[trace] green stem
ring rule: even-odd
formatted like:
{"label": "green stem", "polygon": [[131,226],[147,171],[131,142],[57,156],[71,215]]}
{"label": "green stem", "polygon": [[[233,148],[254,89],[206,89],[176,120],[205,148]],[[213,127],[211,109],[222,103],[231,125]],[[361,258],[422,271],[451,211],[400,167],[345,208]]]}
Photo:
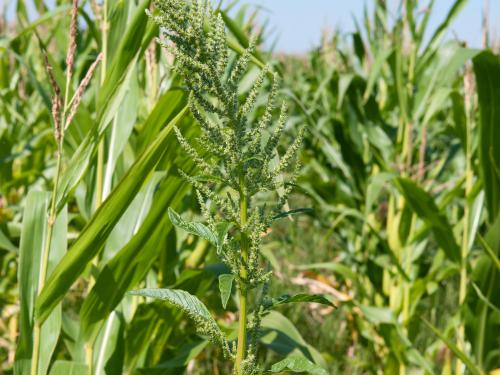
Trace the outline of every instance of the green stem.
{"label": "green stem", "polygon": [[[104,165],[104,143],[102,139],[98,146],[97,166],[96,175],[96,210],[101,205],[103,197],[103,187]],[[102,35],[102,52],[103,56],[101,64],[101,85],[104,83],[106,75],[107,55],[107,32],[108,28],[107,11],[107,1],[104,1],[103,8]]]}
{"label": "green stem", "polygon": [[[467,273],[467,267],[466,260],[468,252],[469,233],[469,209],[467,201],[467,197],[469,193],[469,185],[466,181],[466,195],[463,222],[463,232],[461,252],[460,277],[459,292],[459,297],[458,304],[459,308],[463,305],[465,301],[468,278]],[[457,347],[463,351],[465,339],[465,328],[462,318],[460,321],[457,340]],[[455,373],[459,375],[463,373],[463,364],[457,359]],[[467,175],[471,174],[469,170],[467,170]],[[468,181],[469,177],[465,180]]]}
{"label": "green stem", "polygon": [[[47,237],[44,245],[38,283],[37,294],[40,293],[44,286],[47,273],[49,256],[52,239],[53,229],[57,214],[56,209],[56,205],[57,189],[61,172],[62,146],[63,141],[62,137],[58,145],[57,158],[56,173],[54,179],[54,184],[51,199],[51,203],[48,220]],[[40,349],[41,323],[37,320],[35,321],[33,336],[33,347],[31,369],[31,375],[36,375],[38,372]]]}
{"label": "green stem", "polygon": [[[468,280],[467,269],[467,259],[469,243],[470,215],[470,211],[468,199],[472,191],[473,183],[473,173],[471,161],[472,157],[471,134],[472,133],[471,129],[472,125],[470,112],[466,114],[467,124],[466,153],[465,192],[464,201],[463,232],[461,248],[460,278],[459,285],[459,298],[458,303],[459,309],[465,302]],[[464,320],[460,319],[457,338],[457,346],[460,350],[464,351],[465,335],[465,329]],[[464,366],[457,358],[455,370],[455,374],[459,375],[463,374]]]}
{"label": "green stem", "polygon": [[[410,322],[410,315],[411,301],[410,297],[411,287],[411,281],[407,281],[402,278],[403,288],[403,307],[402,311],[403,317],[403,332],[407,335],[409,320]],[[404,267],[406,273],[411,279],[412,275],[412,264],[413,246],[408,244],[405,248],[405,252]],[[413,238],[415,231],[416,219],[416,215],[412,214],[411,218],[410,227],[408,238]]]}
{"label": "green stem", "polygon": [[238,339],[236,361],[235,368],[236,366],[236,375],[242,375],[242,364],[245,358],[246,345],[247,313],[247,291],[243,288],[240,287],[239,298],[240,303],[239,310],[239,318]]}
{"label": "green stem", "polygon": [[[108,30],[109,26],[108,21],[108,1],[104,0],[102,5],[103,9],[103,16],[101,25],[102,41],[102,52],[101,73],[100,82],[102,87],[106,77],[108,41]],[[95,205],[96,211],[102,203],[103,199],[104,159],[104,140],[101,140],[98,145],[96,173],[96,186]],[[88,368],[88,374],[93,375],[93,355],[95,339],[85,344],[86,361]],[[94,283],[94,282],[91,276],[88,286],[89,291],[91,289]],[[93,261],[95,265],[95,259]]]}
{"label": "green stem", "polygon": [[[54,178],[51,199],[51,204],[49,212],[47,231],[47,237],[44,246],[38,282],[37,294],[39,294],[43,288],[47,274],[49,256],[52,239],[53,229],[57,214],[56,209],[57,192],[62,166],[62,158],[64,135],[64,131],[68,106],[68,102],[71,79],[68,69],[66,76],[66,80],[63,109],[60,121],[61,130],[60,139],[56,139],[57,143],[56,168],[56,173]],[[41,325],[39,321],[35,320],[33,335],[33,347],[31,367],[31,374],[36,375],[38,371],[40,351]]]}
{"label": "green stem", "polygon": [[[236,374],[238,375],[242,375],[242,364],[245,358],[246,351],[247,327],[247,291],[245,282],[239,282],[239,319],[238,336],[236,360],[235,364]],[[240,278],[244,281],[247,277],[247,272],[245,265],[248,259],[248,240],[245,234],[241,232],[240,248],[241,246],[242,265],[240,269]],[[243,181],[241,179],[240,183],[241,187],[240,194],[240,221],[242,227],[246,225],[247,219],[248,202],[246,193],[244,191]]]}
{"label": "green stem", "polygon": [[[107,1],[105,0],[103,4],[103,18],[101,27],[102,35],[102,51],[101,74],[100,80],[102,85],[104,82],[106,77],[107,63],[108,35],[108,26]],[[103,198],[103,187],[104,165],[104,143],[102,139],[98,146],[97,168],[96,175],[96,210],[101,205]]]}
{"label": "green stem", "polygon": [[96,177],[96,192],[95,205],[96,211],[102,203],[103,199],[103,187],[104,165],[104,143],[102,139],[98,146],[97,164]]}

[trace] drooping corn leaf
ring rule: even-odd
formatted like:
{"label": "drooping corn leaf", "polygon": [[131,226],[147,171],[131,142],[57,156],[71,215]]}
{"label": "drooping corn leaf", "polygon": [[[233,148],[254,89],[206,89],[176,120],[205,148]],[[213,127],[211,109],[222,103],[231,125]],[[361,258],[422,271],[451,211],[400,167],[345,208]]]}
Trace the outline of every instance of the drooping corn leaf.
{"label": "drooping corn leaf", "polygon": [[[457,71],[462,68],[467,61],[475,56],[480,51],[473,49],[465,48],[456,42],[449,42],[445,45],[437,50],[436,54],[428,64],[422,67],[424,70],[420,79],[419,87],[415,95],[415,101],[413,115],[413,119],[419,119],[423,116],[427,117],[427,121],[432,113],[432,107],[436,107],[435,102],[443,101],[447,98],[442,94],[446,94],[446,90],[452,83]],[[438,89],[444,90],[438,95]]]}
{"label": "drooping corn leaf", "polygon": [[[229,17],[225,11],[219,9],[219,13],[220,13],[228,30],[234,35],[234,39],[232,36],[228,35],[227,40],[228,46],[236,52],[243,55],[245,49],[249,47],[249,40],[245,34],[235,22]],[[254,51],[251,55],[251,60],[258,66],[262,68],[266,65],[261,55],[258,51]]]}
{"label": "drooping corn leaf", "polygon": [[57,266],[44,287],[37,302],[37,315],[42,322],[54,307],[63,297],[72,284],[84,270],[87,265],[99,252],[112,229],[128,206],[131,197],[139,191],[144,181],[156,165],[165,152],[170,140],[171,130],[184,116],[186,112],[185,107],[159,134],[153,144],[140,156],[108,198],[99,208],[66,255]]}
{"label": "drooping corn leaf", "polygon": [[368,321],[369,321],[375,324],[397,324],[397,320],[395,316],[393,311],[387,307],[370,306],[362,304],[356,304],[360,309]]}
{"label": "drooping corn leaf", "polygon": [[165,239],[172,227],[168,217],[164,214],[168,206],[177,206],[188,190],[184,181],[179,178],[168,176],[160,186],[154,198],[155,202],[138,231],[124,247],[115,254],[103,267],[97,278],[96,283],[85,300],[81,309],[82,331],[85,338],[89,339],[95,335],[100,323],[107,317],[120,302],[127,291],[134,287],[139,281],[143,279],[159,255],[162,249],[159,245]]}

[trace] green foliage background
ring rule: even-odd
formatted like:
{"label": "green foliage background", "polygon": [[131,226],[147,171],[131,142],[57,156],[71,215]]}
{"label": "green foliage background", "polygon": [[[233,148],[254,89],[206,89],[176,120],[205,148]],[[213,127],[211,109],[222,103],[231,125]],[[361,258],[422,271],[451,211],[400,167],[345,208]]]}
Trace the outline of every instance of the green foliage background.
{"label": "green foliage background", "polygon": [[[404,0],[395,20],[390,20],[384,1],[378,1],[373,14],[365,13],[353,35],[325,35],[321,45],[304,56],[275,56],[261,47],[252,57],[253,65],[239,88],[244,96],[264,63],[271,62],[282,78],[281,96],[290,105],[284,145],[294,140],[302,124],[307,127],[301,159],[302,171],[288,203],[290,209],[307,208],[302,214],[281,219],[265,239],[264,253],[276,276],[269,287],[271,297],[299,293],[324,293],[338,308],[294,303],[278,306],[263,319],[260,359],[273,373],[287,369],[282,359],[304,357],[333,374],[484,373],[500,368],[500,90],[500,58],[488,49],[475,50],[443,37],[466,1],[455,0],[437,30],[427,29],[432,7],[421,13],[421,3]],[[59,1],[50,9],[42,0],[32,0],[39,16],[32,22],[25,1],[17,1],[15,19],[0,23],[0,372],[28,373],[31,356],[34,315],[43,320],[40,373],[227,374],[231,369],[182,312],[168,304],[125,294],[132,289],[164,287],[184,290],[200,298],[229,338],[236,338],[237,297],[231,294],[224,312],[219,295],[218,276],[227,273],[209,242],[173,228],[166,210],[171,207],[188,219],[201,220],[195,194],[177,172],[195,168],[176,140],[172,127],[177,126],[188,140],[197,135],[198,129],[186,110],[187,99],[182,81],[171,69],[172,57],[153,42],[159,30],[145,14],[149,1],[105,1],[106,9],[80,5],[74,75],[67,89],[71,97],[100,51],[105,55],[82,98],[82,102],[64,137],[61,179],[56,200],[58,213],[51,245],[47,281],[40,292],[37,288],[56,164],[56,150],[51,113],[51,90],[40,45],[45,45],[58,87],[65,88],[66,48],[68,44],[71,4]],[[258,45],[268,36],[250,9],[234,3],[232,11],[219,9],[229,32],[228,42],[234,54],[242,53],[252,32],[259,34]],[[261,97],[257,111],[263,111],[266,102]]]}

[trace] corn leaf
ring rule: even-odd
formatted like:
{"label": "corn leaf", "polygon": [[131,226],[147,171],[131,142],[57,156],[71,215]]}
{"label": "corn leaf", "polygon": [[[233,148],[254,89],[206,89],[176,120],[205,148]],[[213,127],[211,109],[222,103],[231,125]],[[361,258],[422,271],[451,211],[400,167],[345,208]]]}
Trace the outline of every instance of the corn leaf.
{"label": "corn leaf", "polygon": [[500,211],[500,149],[497,142],[500,138],[500,115],[498,108],[500,101],[500,58],[489,51],[484,51],[473,59],[474,69],[476,79],[481,117],[480,126],[479,149],[479,156],[481,172],[486,200],[486,206],[489,216],[489,221],[492,223]]}
{"label": "corn leaf", "polygon": [[88,368],[85,363],[70,361],[58,360],[54,362],[51,368],[50,375],[88,375]]}
{"label": "corn leaf", "polygon": [[96,374],[117,373],[121,372],[123,366],[121,357],[124,350],[125,343],[124,332],[125,323],[122,312],[113,311],[110,315],[95,342],[94,347],[94,358],[96,358],[93,367]]}
{"label": "corn leaf", "polygon": [[467,367],[472,374],[476,375],[480,375],[483,373],[466,354],[458,348],[456,344],[442,333],[433,325],[423,317],[419,318],[430,328],[432,332],[442,340],[448,347]]}
{"label": "corn leaf", "polygon": [[460,249],[456,242],[451,226],[446,217],[442,214],[431,196],[421,188],[414,182],[406,178],[396,178],[396,185],[407,201],[413,211],[432,229],[435,238],[440,247],[442,248],[449,259],[456,262],[460,262]]}
{"label": "corn leaf", "polygon": [[[456,0],[450,8],[446,16],[434,32],[430,38],[424,50],[425,54],[420,61],[420,65],[423,66],[427,65],[429,60],[432,56],[438,49],[439,45],[449,26],[459,14],[462,9],[466,4],[469,0]],[[424,33],[424,29],[421,32],[422,36]]]}
{"label": "corn leaf", "polygon": [[[21,333],[16,352],[16,361],[24,360],[24,364],[17,364],[23,366],[29,366],[33,348],[32,335],[34,324],[34,312],[40,274],[40,271],[47,234],[47,215],[50,198],[49,192],[30,191],[27,196],[21,236],[19,259],[19,272],[18,276],[20,288],[21,311],[20,316]],[[40,339],[43,344],[43,348],[40,352],[38,371],[45,374],[49,366],[51,357],[57,343],[61,326],[61,308],[59,304],[41,327]],[[66,250],[67,228],[67,217],[66,210],[62,210],[54,223],[51,245],[49,251],[47,274],[50,275],[55,266],[60,260]]]}
{"label": "corn leaf", "polygon": [[158,256],[160,251],[159,243],[167,236],[172,227],[171,223],[164,214],[168,206],[178,205],[188,190],[185,182],[180,179],[169,176],[164,180],[155,196],[155,203],[151,208],[139,230],[125,246],[112,258],[105,264],[98,276],[94,286],[85,300],[81,309],[82,329],[83,334],[86,339],[95,336],[100,323],[107,317],[120,302],[127,291],[134,287],[147,273]]}
{"label": "corn leaf", "polygon": [[18,251],[17,247],[12,244],[12,243],[2,230],[0,230],[0,249],[2,249],[13,252],[17,253]]}
{"label": "corn leaf", "polygon": [[19,283],[20,313],[20,335],[16,352],[16,362],[22,359],[31,359],[31,355],[33,348],[32,337],[32,333],[34,325],[34,308],[37,291],[39,272],[47,228],[47,216],[48,204],[50,197],[50,193],[46,192],[42,192],[30,191],[27,196],[25,206],[21,236],[18,276]]}
{"label": "corn leaf", "polygon": [[493,264],[497,269],[499,272],[500,270],[500,261],[498,257],[495,253],[495,252],[488,243],[482,236],[478,234],[477,237],[482,246],[486,253],[490,258]]}
{"label": "corn leaf", "polygon": [[44,287],[37,302],[37,315],[41,321],[47,318],[48,314],[63,297],[72,284],[84,270],[88,263],[98,254],[111,231],[130,203],[130,197],[134,196],[140,189],[144,181],[156,165],[165,152],[170,140],[169,136],[173,127],[184,117],[187,109],[184,109],[164,128],[155,141],[137,160],[108,198],[100,207],[67,253],[58,265]]}

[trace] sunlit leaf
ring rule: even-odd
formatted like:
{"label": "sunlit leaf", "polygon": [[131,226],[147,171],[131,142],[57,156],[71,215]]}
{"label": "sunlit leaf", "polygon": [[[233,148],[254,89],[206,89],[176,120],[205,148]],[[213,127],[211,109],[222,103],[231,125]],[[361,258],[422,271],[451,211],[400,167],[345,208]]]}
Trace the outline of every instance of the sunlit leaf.
{"label": "sunlit leaf", "polygon": [[328,373],[325,369],[318,365],[310,361],[304,357],[294,355],[286,358],[281,361],[276,363],[271,366],[270,371],[272,373],[287,371],[296,372],[305,372],[314,375],[327,375]]}

